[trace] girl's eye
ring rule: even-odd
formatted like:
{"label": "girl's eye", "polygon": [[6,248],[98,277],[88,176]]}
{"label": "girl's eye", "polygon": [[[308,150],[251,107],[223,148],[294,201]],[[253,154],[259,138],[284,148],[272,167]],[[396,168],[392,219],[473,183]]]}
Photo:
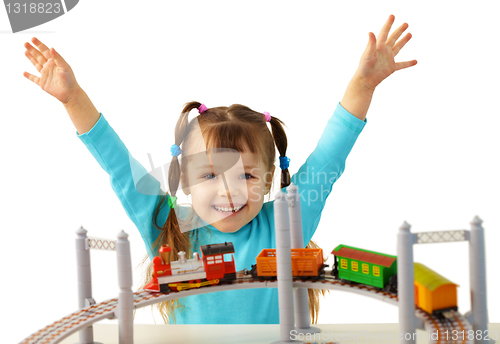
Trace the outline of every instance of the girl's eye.
{"label": "girl's eye", "polygon": [[[209,174],[203,175],[202,178],[205,179],[210,180],[218,178],[213,174],[211,173]],[[251,174],[245,173],[243,178],[241,179],[249,179],[254,178]]]}

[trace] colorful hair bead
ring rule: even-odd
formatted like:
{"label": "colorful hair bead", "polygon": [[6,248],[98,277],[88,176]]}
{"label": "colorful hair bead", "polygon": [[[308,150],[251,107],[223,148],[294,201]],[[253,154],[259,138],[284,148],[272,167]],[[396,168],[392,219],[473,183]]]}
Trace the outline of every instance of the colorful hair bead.
{"label": "colorful hair bead", "polygon": [[198,108],[198,110],[200,114],[207,110],[208,108],[203,104],[201,104]]}
{"label": "colorful hair bead", "polygon": [[271,114],[270,116],[269,112],[263,112],[263,114],[265,117],[266,122],[270,122],[271,120]]}
{"label": "colorful hair bead", "polygon": [[169,196],[168,201],[168,205],[170,209],[174,209],[177,208],[177,197],[175,196]]}
{"label": "colorful hair bead", "polygon": [[172,156],[176,157],[181,154],[181,149],[178,145],[174,144],[173,144],[170,149],[171,151]]}
{"label": "colorful hair bead", "polygon": [[279,157],[280,163],[280,168],[283,170],[288,169],[290,160],[287,156],[281,157],[281,156]]}

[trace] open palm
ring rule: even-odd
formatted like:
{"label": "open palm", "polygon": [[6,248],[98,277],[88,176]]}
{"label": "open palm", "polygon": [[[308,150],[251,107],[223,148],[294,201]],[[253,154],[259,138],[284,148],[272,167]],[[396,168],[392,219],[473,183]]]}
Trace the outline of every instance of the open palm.
{"label": "open palm", "polygon": [[22,73],[26,78],[32,81],[39,86],[45,91],[56,98],[63,103],[67,103],[71,98],[72,94],[77,90],[79,86],[72,70],[68,63],[56,52],[54,48],[50,49],[33,36],[32,41],[39,49],[39,51],[27,42],[24,45],[26,49],[25,55],[41,74],[40,78],[27,72]]}
{"label": "open palm", "polygon": [[389,38],[387,38],[395,17],[391,14],[376,39],[372,32],[369,33],[369,42],[361,58],[357,72],[362,79],[366,82],[367,87],[373,89],[392,73],[398,70],[414,66],[417,62],[416,60],[401,62],[395,62],[394,58],[404,46],[411,38],[411,34],[409,33],[396,43],[399,38],[408,27],[407,23],[402,24],[399,28],[395,30]]}

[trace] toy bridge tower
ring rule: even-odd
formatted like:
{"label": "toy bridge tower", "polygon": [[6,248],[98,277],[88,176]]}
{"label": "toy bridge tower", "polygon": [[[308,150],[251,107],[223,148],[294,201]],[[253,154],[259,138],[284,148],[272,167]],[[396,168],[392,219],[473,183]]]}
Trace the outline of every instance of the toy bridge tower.
{"label": "toy bridge tower", "polygon": [[321,332],[318,328],[310,327],[308,291],[304,288],[298,288],[294,292],[293,287],[291,248],[304,248],[303,234],[300,201],[300,196],[297,186],[292,183],[287,188],[287,194],[280,191],[275,195],[274,210],[276,241],[276,259],[279,307],[280,331],[280,341],[273,342],[273,344],[293,342],[290,338],[291,331],[295,330],[299,333],[304,334]]}
{"label": "toy bridge tower", "polygon": [[[77,260],[78,294],[79,308],[83,309],[95,305],[95,301],[92,297],[92,287],[90,261],[90,249],[97,249],[113,251],[117,251],[118,276],[120,291],[118,299],[118,308],[113,315],[119,319],[119,344],[133,344],[133,308],[132,275],[130,245],[127,234],[123,231],[117,234],[118,241],[89,238],[87,236],[87,231],[81,226],[77,231],[76,246]],[[80,331],[79,336],[79,344],[101,344],[94,342],[93,337],[93,327],[89,326]]]}
{"label": "toy bridge tower", "polygon": [[471,230],[463,230],[441,231],[411,233],[409,224],[405,222],[399,229],[397,244],[398,266],[398,281],[399,315],[400,333],[404,334],[401,343],[416,343],[414,335],[418,320],[415,316],[414,287],[414,275],[413,244],[439,243],[463,241],[469,241],[470,286],[471,290],[471,311],[466,314],[468,321],[472,324],[474,333],[481,333],[480,338],[476,337],[475,344],[487,342],[483,339],[487,329],[488,319],[486,293],[486,280],[484,230],[481,225],[483,221],[477,216],[471,221]]}

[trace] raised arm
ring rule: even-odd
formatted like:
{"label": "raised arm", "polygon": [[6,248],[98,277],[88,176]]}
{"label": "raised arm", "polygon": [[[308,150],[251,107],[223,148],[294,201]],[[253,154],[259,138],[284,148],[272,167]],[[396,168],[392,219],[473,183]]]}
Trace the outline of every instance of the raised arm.
{"label": "raised arm", "polygon": [[361,58],[359,66],[349,84],[342,100],[337,106],[333,115],[329,120],[318,142],[317,146],[296,174],[292,176],[291,181],[299,187],[299,193],[301,194],[304,237],[305,242],[311,238],[318,225],[326,200],[331,192],[333,185],[344,171],[346,160],[358,136],[365,126],[365,119],[375,89],[384,79],[397,70],[415,65],[418,61],[401,62],[395,63],[394,58],[411,37],[410,33],[396,43],[401,34],[409,27],[406,23],[402,25],[388,38],[387,37],[394,20],[394,16],[390,15],[376,40],[373,33],[369,32],[369,42]]}
{"label": "raised arm", "polygon": [[416,60],[401,62],[395,62],[394,58],[404,46],[412,37],[409,32],[400,40],[396,42],[403,33],[408,27],[407,23],[402,24],[399,28],[395,30],[388,39],[388,35],[395,18],[394,15],[390,15],[381,30],[377,39],[372,32],[369,32],[369,41],[360,61],[359,66],[349,84],[342,100],[341,105],[348,111],[359,119],[364,120],[366,116],[375,89],[383,80],[396,71],[413,66],[417,64]]}
{"label": "raised arm", "polygon": [[24,76],[42,88],[43,90],[57,99],[64,105],[78,133],[82,134],[87,132],[93,127],[100,117],[99,113],[92,103],[90,99],[77,82],[74,74],[70,66],[54,48],[49,48],[34,36],[31,41],[36,45],[37,49],[27,42],[24,45],[26,49],[25,55],[42,75],[38,77],[27,72],[22,73]]}
{"label": "raised arm", "polygon": [[[119,137],[104,117],[96,109],[87,95],[79,85],[69,64],[52,48],[50,49],[37,39],[33,37],[32,42],[37,46],[38,50],[29,44],[25,43],[27,57],[41,74],[39,77],[26,72],[23,75],[61,102],[65,107],[77,131],[78,137],[86,146],[102,168],[109,174],[111,186],[129,217],[140,231],[148,249],[159,233],[151,225],[152,216],[160,196],[164,195],[159,181],[149,174],[146,170],[130,153]],[[157,225],[162,226],[168,214],[164,212],[158,218]]]}

